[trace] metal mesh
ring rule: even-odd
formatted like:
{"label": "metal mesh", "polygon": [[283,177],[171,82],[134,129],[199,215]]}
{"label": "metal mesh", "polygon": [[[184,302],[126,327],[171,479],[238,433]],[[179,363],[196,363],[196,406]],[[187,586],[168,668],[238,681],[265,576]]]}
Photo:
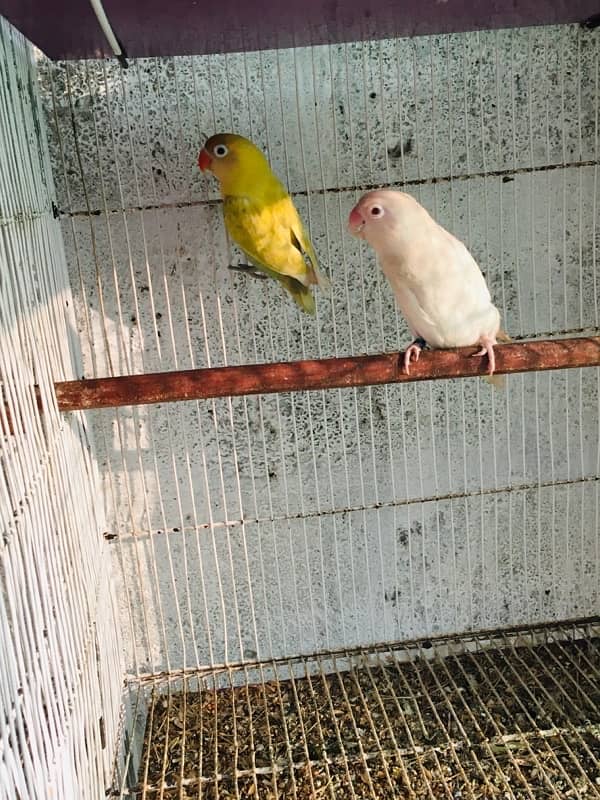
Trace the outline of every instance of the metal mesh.
{"label": "metal mesh", "polygon": [[[600,372],[595,369],[514,377],[500,395],[476,380],[188,403],[59,417],[51,389],[55,379],[399,349],[409,336],[372,253],[346,235],[346,215],[362,190],[379,185],[403,185],[469,246],[481,263],[508,330],[514,338],[598,332],[598,36],[577,26],[493,32],[218,56],[138,60],[125,72],[111,62],[49,63],[40,57],[40,92],[50,130],[47,154],[30,50],[3,24],[0,123],[2,312],[2,521],[0,617],[0,797],[102,797],[118,751],[115,796],[158,798],[345,797],[598,797],[596,624],[497,637],[465,633],[597,614],[600,588]],[[196,172],[196,155],[205,136],[220,128],[246,133],[262,147],[293,194],[334,283],[330,296],[319,295],[316,321],[303,317],[272,282],[260,285],[226,269],[237,257],[224,236],[215,187]],[[118,649],[122,632],[127,691],[116,750],[122,667]]]}
{"label": "metal mesh", "polygon": [[130,697],[140,739],[132,742],[129,763],[130,790],[124,782],[122,797],[153,798],[308,798],[559,798],[600,796],[600,656],[597,621],[572,625],[397,644],[252,665],[237,669],[209,670],[176,678],[158,678],[131,687]]}
{"label": "metal mesh", "polygon": [[[89,376],[390,350],[403,347],[409,336],[372,253],[346,234],[346,215],[362,190],[380,184],[404,185],[472,249],[482,266],[511,337],[597,331],[598,36],[575,25],[430,37],[242,54],[138,60],[124,71],[116,63],[95,61],[42,64],[42,94],[49,119],[51,152],[84,356],[84,374]],[[117,566],[128,672],[139,675],[456,631],[591,615],[599,609],[598,369],[513,377],[499,394],[477,380],[210,401],[98,412],[93,419],[111,547]],[[301,314],[272,281],[254,282],[226,268],[239,258],[225,240],[216,184],[200,174],[195,161],[205,135],[225,128],[248,135],[263,147],[297,202],[333,282],[331,295],[318,294],[316,322]]]}
{"label": "metal mesh", "polygon": [[[53,213],[54,188],[45,139],[43,116],[37,97],[37,77],[31,47],[0,18],[0,427],[0,798],[8,800],[100,799],[111,779],[121,700],[121,666],[114,600],[109,579],[107,550],[101,537],[105,522],[97,491],[98,472],[90,452],[90,430],[80,414],[63,417],[57,412],[52,381],[76,376],[79,372],[73,308],[60,229]],[[41,399],[37,404],[34,386],[38,385]]]}

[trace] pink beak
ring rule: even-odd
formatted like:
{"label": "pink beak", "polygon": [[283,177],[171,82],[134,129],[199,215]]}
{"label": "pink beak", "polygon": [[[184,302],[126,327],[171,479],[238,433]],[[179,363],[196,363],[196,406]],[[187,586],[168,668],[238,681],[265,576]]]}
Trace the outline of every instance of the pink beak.
{"label": "pink beak", "polygon": [[350,232],[354,235],[359,234],[361,229],[364,224],[364,220],[356,205],[352,210],[349,216],[349,226]]}

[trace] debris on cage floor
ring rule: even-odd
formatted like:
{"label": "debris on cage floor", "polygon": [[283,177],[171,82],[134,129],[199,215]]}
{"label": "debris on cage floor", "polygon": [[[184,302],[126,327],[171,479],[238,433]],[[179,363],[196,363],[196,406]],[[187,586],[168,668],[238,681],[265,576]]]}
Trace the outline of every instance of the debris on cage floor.
{"label": "debris on cage floor", "polygon": [[233,799],[394,798],[541,798],[600,797],[600,630],[596,624],[592,637],[540,642],[532,633],[504,639],[493,648],[477,646],[482,637],[445,639],[445,646],[427,642],[411,649],[405,645],[346,651],[314,657],[217,670],[194,677],[194,690],[187,689],[187,677],[182,692],[165,683],[154,684],[150,698],[136,797],[150,800]]}

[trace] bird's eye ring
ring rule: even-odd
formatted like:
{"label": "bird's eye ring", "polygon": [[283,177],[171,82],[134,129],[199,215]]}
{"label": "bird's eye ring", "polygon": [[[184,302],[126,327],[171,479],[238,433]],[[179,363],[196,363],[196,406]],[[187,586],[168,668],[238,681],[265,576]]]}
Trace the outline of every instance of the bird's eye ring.
{"label": "bird's eye ring", "polygon": [[372,207],[371,206],[370,212],[371,216],[376,217],[380,217],[384,214],[383,208],[377,205],[376,205]]}
{"label": "bird's eye ring", "polygon": [[216,157],[221,158],[225,157],[228,153],[228,148],[223,144],[219,144],[215,146],[214,150],[214,154]]}

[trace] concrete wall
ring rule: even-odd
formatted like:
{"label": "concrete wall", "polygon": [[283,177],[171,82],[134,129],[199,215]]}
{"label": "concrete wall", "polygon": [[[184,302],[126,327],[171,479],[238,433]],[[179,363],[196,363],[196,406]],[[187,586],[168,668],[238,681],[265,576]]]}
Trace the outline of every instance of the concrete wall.
{"label": "concrete wall", "polygon": [[[402,349],[410,338],[371,251],[346,233],[347,214],[364,189],[376,185],[404,185],[447,227],[466,242],[482,266],[508,332],[515,338],[598,331],[598,35],[574,26],[481,33],[210,57],[184,57],[134,61],[126,72],[111,62],[44,63],[42,79],[61,218],[84,357],[85,376]],[[487,627],[577,617],[598,612],[598,369],[511,377],[500,392],[477,380],[177,404],[91,413],[101,467],[112,552],[120,584],[128,667],[142,672]],[[302,315],[274,283],[259,282],[226,269],[241,256],[228,250],[215,182],[198,171],[195,159],[205,136],[224,130],[240,131],[261,146],[293,193],[333,286],[330,295],[317,294],[317,319]]]}

